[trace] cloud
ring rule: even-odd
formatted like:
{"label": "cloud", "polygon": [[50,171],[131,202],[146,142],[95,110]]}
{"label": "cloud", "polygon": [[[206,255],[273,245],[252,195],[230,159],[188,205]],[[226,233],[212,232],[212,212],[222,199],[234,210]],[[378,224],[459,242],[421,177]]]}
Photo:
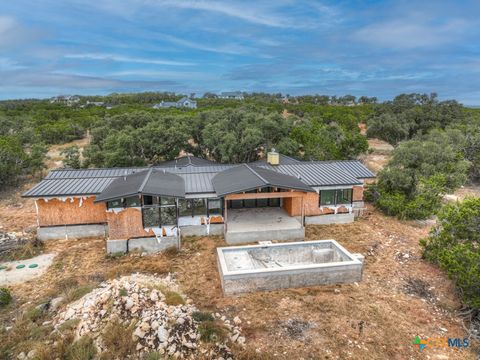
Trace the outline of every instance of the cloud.
{"label": "cloud", "polygon": [[196,64],[189,62],[185,62],[165,60],[158,59],[152,58],[134,57],[121,55],[112,54],[96,53],[81,53],[79,54],[68,54],[64,55],[64,58],[73,59],[97,60],[104,61],[124,62],[129,63],[134,63],[149,64],[158,65],[181,66],[192,66]]}
{"label": "cloud", "polygon": [[36,32],[30,29],[23,27],[13,16],[0,15],[0,48],[19,47],[25,44],[33,41],[39,38],[42,32]]}
{"label": "cloud", "polygon": [[165,40],[175,44],[199,50],[218,53],[222,53],[236,55],[240,55],[249,54],[254,52],[254,50],[248,47],[232,43],[228,45],[217,45],[219,46],[208,45],[203,42],[196,42],[183,39],[170,35],[163,34],[165,35],[158,35]]}
{"label": "cloud", "polygon": [[359,30],[354,33],[354,38],[362,42],[381,47],[393,49],[409,50],[417,48],[432,48],[456,41],[460,36],[464,35],[469,25],[465,20],[459,19],[451,19],[439,24],[433,21],[430,22],[416,16],[409,17],[411,18],[396,19],[368,25]]}

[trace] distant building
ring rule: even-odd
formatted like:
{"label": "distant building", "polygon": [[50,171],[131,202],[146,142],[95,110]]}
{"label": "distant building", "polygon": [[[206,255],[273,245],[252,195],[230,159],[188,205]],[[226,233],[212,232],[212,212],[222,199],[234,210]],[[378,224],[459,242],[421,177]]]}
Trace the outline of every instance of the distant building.
{"label": "distant building", "polygon": [[243,93],[239,91],[235,91],[233,92],[222,92],[218,97],[222,99],[228,99],[243,100],[244,98]]}
{"label": "distant building", "polygon": [[175,102],[167,102],[163,101],[157,104],[153,105],[153,108],[158,109],[165,108],[169,108],[173,107],[178,108],[189,108],[196,109],[197,107],[197,102],[193,100],[186,97],[183,97],[183,98]]}
{"label": "distant building", "polygon": [[98,101],[100,102],[91,101],[87,101],[86,104],[88,106],[104,106],[104,102]]}
{"label": "distant building", "polygon": [[80,101],[80,97],[75,95],[74,96],[70,95],[63,95],[59,96],[53,97],[50,99],[50,103],[62,103],[68,106],[72,106],[72,105],[77,103]]}

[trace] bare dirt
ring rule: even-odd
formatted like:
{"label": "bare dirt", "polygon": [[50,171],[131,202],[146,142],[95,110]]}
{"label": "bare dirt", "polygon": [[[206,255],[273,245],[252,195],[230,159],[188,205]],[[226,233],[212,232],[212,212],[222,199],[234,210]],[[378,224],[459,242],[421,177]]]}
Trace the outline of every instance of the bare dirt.
{"label": "bare dirt", "polygon": [[384,216],[369,207],[365,216],[354,223],[345,225],[307,226],[307,239],[335,239],[352,252],[360,252],[366,256],[363,280],[357,284],[303,288],[227,297],[223,296],[217,269],[215,247],[226,245],[221,237],[185,238],[181,251],[142,257],[136,256],[109,258],[105,256],[105,243],[103,239],[47,241],[44,251],[58,254],[49,270],[38,279],[11,288],[19,304],[29,301],[39,301],[55,294],[62,282],[74,278],[81,284],[115,277],[137,271],[152,274],[176,273],[182,289],[201,309],[231,316],[240,316],[247,345],[246,350],[236,349],[237,357],[246,359],[274,357],[280,359],[424,359],[475,359],[472,350],[430,349],[421,351],[410,343],[415,336],[436,337],[446,336],[463,338],[465,334],[461,321],[456,312],[461,306],[453,285],[439,269],[421,259],[421,248],[418,241],[428,233],[428,227],[420,227],[412,222],[403,222]]}
{"label": "bare dirt", "polygon": [[81,155],[85,146],[89,144],[91,139],[90,135],[86,134],[88,135],[84,138],[67,143],[59,145],[52,145],[47,153],[46,165],[48,169],[57,168],[63,167],[63,161],[64,157],[61,154],[62,150],[72,146],[77,146],[79,149]]}
{"label": "bare dirt", "polygon": [[367,167],[376,174],[387,164],[391,157],[391,154],[393,150],[393,146],[384,141],[378,139],[372,138],[374,139],[368,139],[370,153],[362,156],[360,158]]}

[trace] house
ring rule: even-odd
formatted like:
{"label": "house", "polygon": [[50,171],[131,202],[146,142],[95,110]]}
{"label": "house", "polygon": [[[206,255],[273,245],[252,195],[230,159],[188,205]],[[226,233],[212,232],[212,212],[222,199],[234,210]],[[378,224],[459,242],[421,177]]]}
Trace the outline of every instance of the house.
{"label": "house", "polygon": [[350,223],[363,207],[363,190],[365,181],[375,177],[360,161],[301,161],[270,151],[267,158],[252,163],[236,164],[221,164],[191,156],[186,156],[150,167],[139,167],[96,169],[61,169],[51,171],[42,181],[22,195],[35,199],[38,223],[37,237],[42,240],[72,237],[106,236],[108,252],[126,251],[136,248],[155,251],[178,245],[182,235],[223,235],[227,243],[232,244],[270,240],[304,240],[306,224]]}
{"label": "house", "polygon": [[62,103],[68,106],[71,106],[78,103],[80,101],[80,97],[76,95],[62,95],[60,96],[53,97],[50,99],[50,103]]}
{"label": "house", "polygon": [[239,91],[236,91],[232,92],[223,92],[217,97],[223,99],[228,99],[243,100],[244,98],[243,93]]}
{"label": "house", "polygon": [[153,105],[153,108],[158,109],[165,108],[169,108],[173,107],[178,108],[189,108],[196,109],[197,107],[197,102],[193,100],[186,97],[184,97],[179,100],[175,102],[167,102],[163,101],[157,104]]}

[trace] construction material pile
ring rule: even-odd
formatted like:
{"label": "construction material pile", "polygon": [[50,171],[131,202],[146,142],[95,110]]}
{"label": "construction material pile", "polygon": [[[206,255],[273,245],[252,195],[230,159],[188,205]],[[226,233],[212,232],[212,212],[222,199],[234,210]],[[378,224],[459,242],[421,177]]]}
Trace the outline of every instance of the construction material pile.
{"label": "construction material pile", "polygon": [[11,250],[21,245],[27,243],[28,239],[22,236],[18,236],[14,233],[0,232],[0,253]]}
{"label": "construction material pile", "polygon": [[240,320],[237,316],[231,322],[223,316],[201,312],[193,305],[193,301],[182,296],[172,275],[162,278],[150,275],[134,274],[102,283],[99,287],[75,302],[70,304],[55,317],[54,324],[57,329],[66,321],[79,320],[76,330],[76,337],[91,336],[100,353],[108,350],[102,338],[102,332],[110,323],[117,322],[133,330],[131,335],[136,345],[136,355],[141,357],[154,351],[169,357],[182,358],[195,358],[204,357],[212,359],[228,359],[233,358],[228,344],[236,343],[243,344],[245,340],[240,334]]}

